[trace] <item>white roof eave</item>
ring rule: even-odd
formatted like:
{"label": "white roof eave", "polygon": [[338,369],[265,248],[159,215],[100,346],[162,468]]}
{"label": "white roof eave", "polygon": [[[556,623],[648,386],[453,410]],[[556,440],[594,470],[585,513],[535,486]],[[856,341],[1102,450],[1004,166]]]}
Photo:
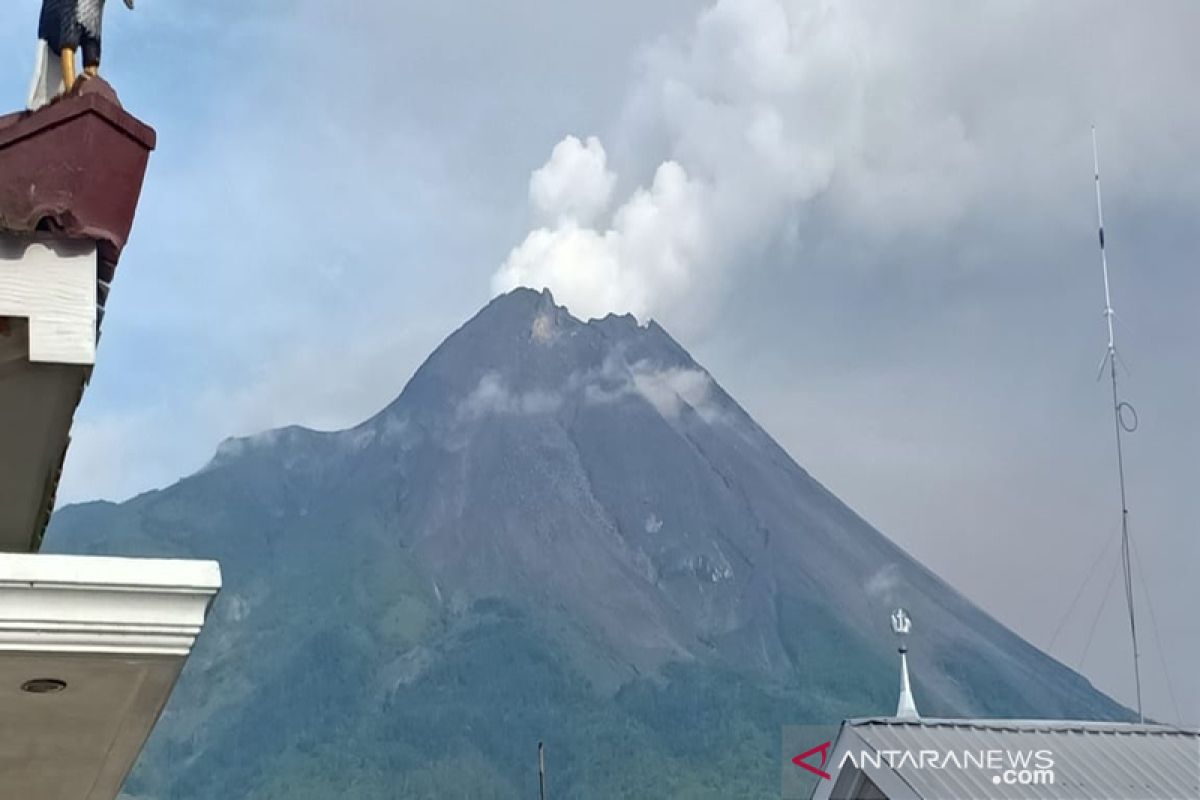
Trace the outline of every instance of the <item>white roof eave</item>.
{"label": "white roof eave", "polygon": [[[216,562],[44,555],[0,554],[0,701],[6,712],[0,720],[0,797],[46,800],[71,797],[81,800],[114,800],[155,724],[204,625],[211,603],[221,587],[221,572]],[[53,693],[33,693],[26,686],[31,681],[61,681],[65,687]]]}

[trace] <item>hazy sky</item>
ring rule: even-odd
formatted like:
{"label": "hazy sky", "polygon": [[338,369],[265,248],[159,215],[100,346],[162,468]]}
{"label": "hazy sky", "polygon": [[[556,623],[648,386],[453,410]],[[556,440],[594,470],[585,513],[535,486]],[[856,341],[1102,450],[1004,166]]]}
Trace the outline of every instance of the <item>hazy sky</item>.
{"label": "hazy sky", "polygon": [[[1108,387],[1094,378],[1105,345],[1088,126],[1099,126],[1125,392],[1142,419],[1127,448],[1133,535],[1182,716],[1199,723],[1200,478],[1200,273],[1200,108],[1193,85],[1200,72],[1200,3],[733,0],[439,2],[219,0],[193,4],[140,0],[136,13],[109,4],[105,70],[130,110],[156,125],[161,139],[105,320],[99,367],[78,417],[62,499],[125,498],[199,469],[223,438],[290,423],[330,429],[357,423],[393,398],[427,353],[498,290],[521,283],[547,284],[581,316],[615,309],[661,320],[798,461],[874,524],[1031,642],[1046,647],[1097,557],[1101,562],[1050,651],[1123,701],[1132,703],[1132,681],[1118,581],[1097,618],[1115,563],[1119,525]],[[8,0],[0,29],[0,96],[18,108],[31,73],[38,0]],[[1148,711],[1174,719],[1149,608],[1140,596]]]}

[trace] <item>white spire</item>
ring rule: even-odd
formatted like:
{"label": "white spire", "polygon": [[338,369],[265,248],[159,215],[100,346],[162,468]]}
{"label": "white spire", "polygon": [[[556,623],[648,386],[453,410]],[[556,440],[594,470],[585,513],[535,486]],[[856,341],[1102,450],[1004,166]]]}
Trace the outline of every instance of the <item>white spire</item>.
{"label": "white spire", "polygon": [[899,650],[901,661],[901,684],[900,695],[897,708],[896,718],[904,720],[919,720],[919,716],[912,692],[907,662],[907,649],[904,638],[911,630],[911,619],[903,608],[898,608],[892,615],[891,620],[892,628],[900,643]]}
{"label": "white spire", "polygon": [[896,716],[900,719],[913,720],[920,719],[911,690],[907,661],[907,654],[901,647],[901,691]]}

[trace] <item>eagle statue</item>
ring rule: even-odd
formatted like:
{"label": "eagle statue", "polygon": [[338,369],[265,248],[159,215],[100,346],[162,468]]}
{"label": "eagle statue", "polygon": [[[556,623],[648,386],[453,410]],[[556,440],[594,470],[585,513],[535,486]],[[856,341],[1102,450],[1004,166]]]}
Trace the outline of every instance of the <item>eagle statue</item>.
{"label": "eagle statue", "polygon": [[[78,78],[94,77],[98,74],[101,56],[102,22],[105,0],[43,0],[39,22],[37,61],[28,104],[29,109],[34,111],[73,89]],[[80,48],[83,52],[83,75],[76,76],[76,52]],[[134,9],[134,0],[124,0],[126,7]]]}

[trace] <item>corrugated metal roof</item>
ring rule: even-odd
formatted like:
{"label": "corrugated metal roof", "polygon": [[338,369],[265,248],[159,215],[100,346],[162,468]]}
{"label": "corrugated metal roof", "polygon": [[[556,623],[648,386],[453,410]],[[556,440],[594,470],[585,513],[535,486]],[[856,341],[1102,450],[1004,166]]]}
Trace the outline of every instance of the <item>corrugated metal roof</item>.
{"label": "corrugated metal roof", "polygon": [[1005,783],[996,769],[920,768],[909,758],[891,768],[922,800],[985,798],[989,800],[1100,800],[1197,800],[1200,796],[1200,732],[1167,726],[1047,720],[938,720],[903,721],[889,718],[849,720],[845,725],[875,752],[902,751],[972,752],[999,750],[1006,753],[1048,750],[1053,760],[1053,783],[1016,785]]}

